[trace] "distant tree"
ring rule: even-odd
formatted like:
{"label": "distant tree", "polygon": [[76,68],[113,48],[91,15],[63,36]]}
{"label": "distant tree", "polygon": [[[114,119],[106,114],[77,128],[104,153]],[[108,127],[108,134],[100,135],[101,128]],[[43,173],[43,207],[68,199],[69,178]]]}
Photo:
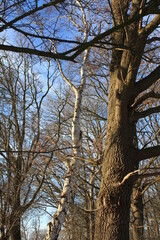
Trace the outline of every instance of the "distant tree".
{"label": "distant tree", "polygon": [[[132,230],[131,239],[135,240],[140,239],[159,238],[159,232],[158,228],[159,220],[159,211],[155,203],[159,201],[159,196],[158,189],[160,177],[159,176],[159,157],[154,157],[149,159],[145,162],[141,163],[140,167],[143,173],[146,177],[138,179],[135,183],[133,189],[131,205],[131,222]],[[159,144],[159,115],[152,115],[140,122],[138,129],[139,135],[139,144],[145,147],[146,145],[153,146],[155,144]],[[150,179],[149,176],[153,176]]]}
{"label": "distant tree", "polygon": [[21,219],[23,215],[40,197],[39,193],[45,178],[47,168],[52,158],[52,153],[48,153],[46,157],[39,155],[39,152],[45,150],[45,145],[42,146],[41,115],[41,111],[42,103],[48,92],[52,84],[52,81],[48,75],[48,84],[45,92],[42,92],[42,88],[39,77],[33,69],[32,64],[34,64],[22,55],[11,56],[4,54],[0,61],[1,66],[0,73],[1,80],[0,85],[1,92],[0,115],[0,170],[1,174],[0,179],[0,194],[1,192],[0,202],[1,206],[0,211],[1,239],[21,240]]}

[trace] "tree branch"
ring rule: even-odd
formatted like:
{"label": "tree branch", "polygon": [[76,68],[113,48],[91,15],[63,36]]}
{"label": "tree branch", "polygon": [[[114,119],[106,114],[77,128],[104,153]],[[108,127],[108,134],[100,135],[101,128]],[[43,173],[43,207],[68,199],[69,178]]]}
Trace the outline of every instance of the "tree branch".
{"label": "tree branch", "polygon": [[33,194],[33,195],[28,203],[25,205],[23,206],[22,204],[21,208],[23,212],[26,210],[32,205],[40,190],[44,181],[46,174],[45,176],[48,167],[53,157],[53,152],[52,152],[50,157],[46,164],[42,174],[42,178],[37,187],[37,188]]}
{"label": "tree branch", "polygon": [[147,38],[146,44],[149,44],[156,41],[160,41],[160,37],[153,37],[148,39]]}
{"label": "tree branch", "polygon": [[[60,42],[65,43],[78,44],[82,44],[82,43],[77,41],[64,39],[56,38],[48,36],[39,35],[38,33],[36,34],[27,32],[23,30],[16,28],[18,27],[12,26],[11,27],[12,29],[22,34],[26,37],[31,37],[35,38],[48,40]],[[0,18],[0,19],[3,23],[7,24],[7,23],[4,19]]]}
{"label": "tree branch", "polygon": [[8,45],[0,44],[0,50],[10,51],[20,53],[24,53],[31,54],[44,57],[51,58],[57,60],[55,59],[60,59],[64,60],[71,61],[75,62],[73,58],[69,56],[66,56],[62,53],[55,53],[42,51],[34,49],[27,48],[21,47],[17,47]]}
{"label": "tree branch", "polygon": [[7,23],[1,27],[0,28],[0,32],[1,32],[8,28],[9,27],[10,27],[15,23],[35,13],[46,8],[51,6],[55,6],[56,4],[64,2],[66,0],[57,0],[53,1],[55,2],[51,1],[49,3],[41,5],[40,7],[37,7],[27,12],[26,12],[20,16],[17,17],[11,21]]}
{"label": "tree branch", "polygon": [[[81,54],[84,50],[89,48],[89,47],[93,46],[101,40],[110,35],[114,32],[119,30],[131,24],[135,21],[137,21],[143,17],[149,14],[152,9],[153,5],[147,5],[141,14],[137,13],[134,17],[126,21],[121,24],[117,25],[114,27],[98,35],[88,42],[83,43],[79,46],[70,50],[69,49],[69,53],[73,52],[73,56],[66,56],[67,53],[63,53],[55,54],[47,52],[46,53],[42,51],[23,48],[20,48],[12,46],[6,46],[2,44],[0,44],[0,50],[2,50],[20,52],[32,54],[40,56],[48,57],[54,59],[59,59],[71,61],[74,61],[75,58]],[[0,31],[2,31],[8,27],[13,27],[12,25],[16,22],[34,13],[47,7],[53,5],[57,5],[55,4],[63,2],[66,0],[56,0],[54,3],[52,2],[43,5],[38,8],[33,9],[30,11],[20,16],[9,22],[0,28]]]}
{"label": "tree branch", "polygon": [[135,84],[134,97],[138,96],[138,94],[139,94],[147,89],[160,78],[160,64],[158,67],[147,76],[138,82],[136,83]]}
{"label": "tree branch", "polygon": [[139,119],[144,118],[150,115],[155,113],[159,113],[160,111],[160,106],[156,107],[150,108],[146,110],[141,112],[137,112],[135,111],[131,117],[131,121],[135,122]]}
{"label": "tree branch", "polygon": [[136,157],[138,161],[144,160],[149,158],[156,157],[160,156],[160,145],[152,147],[149,147],[144,149],[138,150],[136,150]]}
{"label": "tree branch", "polygon": [[154,92],[154,90],[151,91],[147,93],[146,93],[139,98],[138,97],[137,101],[134,102],[131,107],[134,109],[136,109],[138,106],[139,105],[141,104],[146,100],[150,98],[160,99],[160,94]]}
{"label": "tree branch", "polygon": [[128,173],[119,184],[119,186],[123,186],[126,182],[132,178],[133,180],[133,178],[138,179],[142,179],[148,177],[160,176],[160,172],[145,173],[139,174],[137,174],[141,171],[139,170],[135,170],[135,171]]}
{"label": "tree branch", "polygon": [[74,59],[86,49],[90,47],[90,46],[94,46],[96,43],[100,43],[98,42],[103,39],[107,36],[108,36],[117,31],[124,28],[125,27],[129,25],[135,21],[137,21],[143,17],[143,16],[148,15],[147,9],[149,8],[146,8],[146,11],[142,12],[144,13],[138,14],[137,14],[132,18],[127,21],[126,21],[121,24],[117,25],[114,27],[98,35],[94,38],[88,42],[81,44],[82,45],[78,47],[80,48],[72,55],[73,59]]}
{"label": "tree branch", "polygon": [[0,15],[2,15],[8,10],[14,7],[18,4],[24,3],[26,0],[21,0],[23,1],[18,1],[18,3],[16,2],[9,6],[3,9],[1,8],[3,10],[0,11]]}
{"label": "tree branch", "polygon": [[64,150],[78,148],[76,147],[65,147],[61,148],[57,148],[56,150],[56,148],[52,150],[44,151],[37,151],[25,150],[21,151],[11,150],[0,150],[0,154],[7,153],[26,153],[39,154],[43,154],[52,153],[57,151],[61,151]]}
{"label": "tree branch", "polygon": [[153,19],[152,21],[147,24],[149,25],[145,25],[147,26],[143,28],[141,32],[142,35],[146,36],[150,34],[157,28],[160,23],[160,14],[157,14]]}

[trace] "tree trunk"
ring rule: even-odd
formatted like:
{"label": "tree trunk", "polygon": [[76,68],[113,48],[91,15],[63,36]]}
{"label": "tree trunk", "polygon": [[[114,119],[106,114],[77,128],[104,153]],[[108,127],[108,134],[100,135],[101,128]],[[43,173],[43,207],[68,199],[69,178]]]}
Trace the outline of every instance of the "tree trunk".
{"label": "tree trunk", "polygon": [[22,157],[21,155],[22,151],[22,147],[21,143],[19,143],[19,147],[20,151],[18,158],[17,157],[16,168],[17,172],[16,173],[13,180],[13,188],[12,195],[13,193],[11,208],[12,206],[12,212],[10,218],[10,230],[9,235],[11,236],[11,240],[21,240],[21,218],[23,213],[22,213],[20,209],[21,209],[21,202],[20,185],[21,181],[22,163]]}
{"label": "tree trunk", "polygon": [[[78,88],[73,85],[70,80],[71,79],[67,79],[62,70],[62,69],[61,65],[59,61],[57,61],[59,68],[61,74],[63,78],[68,84],[70,87],[75,93],[76,100],[75,98],[74,112],[72,122],[71,132],[73,151],[73,156],[71,160],[67,165],[67,173],[65,177],[64,184],[61,195],[60,204],[59,202],[58,208],[51,221],[48,225],[47,233],[46,236],[46,240],[57,240],[62,226],[65,221],[66,216],[73,194],[74,188],[74,184],[76,177],[76,172],[78,169],[78,162],[77,160],[81,155],[80,151],[82,134],[80,124],[81,111],[82,97],[83,90],[85,86],[86,80],[86,64],[88,57],[89,51],[90,50],[86,49],[83,58],[83,62],[81,68],[81,83],[79,87]],[[88,25],[87,24],[81,3],[78,0],[77,3],[80,7],[81,10],[84,17],[83,20],[85,25]],[[84,41],[87,41],[88,37],[87,28],[84,34]]]}
{"label": "tree trunk", "polygon": [[129,173],[135,170],[136,167],[134,163],[133,144],[134,140],[135,128],[134,124],[130,124],[128,117],[128,112],[129,90],[126,95],[126,89],[122,82],[119,78],[118,74],[118,70],[111,73],[110,84],[109,96],[108,115],[107,132],[105,150],[104,159],[102,167],[102,177],[100,190],[98,198],[97,207],[95,238],[97,240],[129,240],[129,229],[130,207],[130,199],[132,192],[133,181],[129,179],[122,184],[124,177]]}
{"label": "tree trunk", "polygon": [[143,205],[141,189],[138,183],[134,186],[133,190],[132,203],[131,205],[133,217],[132,229],[133,233],[133,240],[142,240],[143,238]]}
{"label": "tree trunk", "polygon": [[[141,61],[141,57],[143,53],[146,39],[147,38],[138,36],[138,30],[139,24],[137,20],[134,23],[120,29],[112,34],[112,42],[117,46],[132,46],[137,51],[136,54],[130,49],[115,48],[112,50],[112,54],[110,70],[110,84],[108,100],[108,116],[106,140],[105,151],[102,167],[102,179],[97,204],[97,212],[96,221],[95,240],[129,240],[130,201],[133,185],[133,179],[131,175],[138,167],[136,160],[134,141],[135,137],[135,122],[131,120],[133,112],[131,113],[131,107],[136,97],[133,94],[136,78]],[[129,1],[122,1],[112,0],[113,25],[116,26],[128,19]],[[132,5],[130,11],[130,18],[138,14],[141,1],[132,1]]]}
{"label": "tree trunk", "polygon": [[0,240],[7,240],[7,237],[5,235],[5,229],[2,223],[0,226]]}
{"label": "tree trunk", "polygon": [[[94,240],[95,225],[95,215],[94,211],[90,213],[90,227],[89,225],[90,233],[90,240]],[[93,200],[89,200],[91,201],[90,205],[92,206],[92,209],[94,209],[94,204]]]}
{"label": "tree trunk", "polygon": [[17,219],[16,223],[14,223],[14,225],[11,231],[10,237],[11,235],[11,240],[21,240],[21,235],[20,224],[20,220]]}
{"label": "tree trunk", "polygon": [[[107,167],[105,168],[102,179],[100,192],[99,194],[97,208],[96,228],[95,239],[98,240],[129,240],[129,234],[130,202],[130,198],[132,190],[132,182],[130,181],[122,187],[118,185],[122,180],[121,175],[123,170],[123,177],[129,172],[129,168],[127,172],[127,167],[122,163],[124,159],[122,155],[120,158],[117,154],[117,162],[108,168],[107,172]],[[112,154],[110,154],[110,158],[105,158],[106,163],[111,159],[115,158],[116,152],[112,150]],[[131,164],[128,164],[128,168],[129,166]]]}
{"label": "tree trunk", "polygon": [[89,209],[91,210],[90,215],[89,229],[90,235],[89,240],[94,240],[95,228],[95,212],[92,210],[95,208],[94,199],[94,192],[93,188],[94,189],[93,187],[95,178],[95,173],[94,175],[95,169],[95,167],[92,167],[92,172],[91,174],[89,184],[90,182],[89,197]]}
{"label": "tree trunk", "polygon": [[10,228],[9,235],[11,238],[11,240],[21,240],[21,213],[17,210],[20,209],[20,195],[18,194],[15,204],[13,207],[12,212],[13,210],[13,215],[10,220]]}
{"label": "tree trunk", "polygon": [[61,195],[60,201],[56,213],[54,214],[50,223],[48,223],[48,227],[47,231],[46,240],[57,240],[62,226],[65,221],[66,215],[68,211],[68,209],[72,199],[73,190],[73,186],[75,181],[75,173],[77,169],[77,163],[78,165],[77,158],[75,157],[80,157],[81,136],[80,124],[81,106],[82,96],[82,92],[77,90],[76,93],[76,97],[74,110],[74,114],[72,122],[72,143],[74,155],[69,163],[67,163],[67,173],[65,177],[64,184]]}

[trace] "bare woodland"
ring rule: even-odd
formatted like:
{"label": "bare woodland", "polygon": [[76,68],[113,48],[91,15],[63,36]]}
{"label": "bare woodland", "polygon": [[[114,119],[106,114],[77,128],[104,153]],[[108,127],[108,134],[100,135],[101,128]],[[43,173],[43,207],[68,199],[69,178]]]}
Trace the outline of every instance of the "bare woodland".
{"label": "bare woodland", "polygon": [[[160,41],[160,0],[154,0],[47,0],[0,0],[0,7],[0,156],[0,240],[27,240],[32,239],[43,240],[143,240],[160,238],[160,210],[159,206],[160,196],[160,59],[159,51]],[[28,218],[31,222],[27,225]]]}

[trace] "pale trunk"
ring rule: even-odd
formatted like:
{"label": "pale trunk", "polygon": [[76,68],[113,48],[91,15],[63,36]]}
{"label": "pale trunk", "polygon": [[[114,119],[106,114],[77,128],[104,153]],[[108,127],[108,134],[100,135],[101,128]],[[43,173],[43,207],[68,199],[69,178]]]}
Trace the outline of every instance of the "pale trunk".
{"label": "pale trunk", "polygon": [[72,136],[73,156],[71,160],[67,166],[67,172],[65,177],[64,184],[61,195],[60,202],[58,206],[58,208],[55,214],[54,214],[50,223],[48,223],[48,227],[47,231],[46,240],[57,240],[62,226],[65,221],[66,215],[67,214],[72,195],[74,182],[75,180],[75,175],[77,164],[77,159],[80,155],[81,136],[80,131],[80,123],[81,107],[81,103],[82,95],[80,91],[76,91],[76,97],[74,111],[74,116],[72,122],[72,132],[71,130]]}
{"label": "pale trunk", "polygon": [[[62,76],[64,80],[68,83],[71,88],[75,93],[75,97],[74,114],[72,122],[71,135],[72,138],[73,156],[69,163],[67,163],[67,172],[65,178],[64,184],[61,195],[60,202],[58,206],[58,208],[55,214],[54,214],[50,223],[48,223],[48,227],[46,236],[46,240],[57,240],[62,226],[65,221],[66,215],[68,211],[69,206],[72,199],[73,187],[75,179],[75,174],[78,168],[78,158],[80,157],[81,137],[80,121],[81,113],[82,95],[86,80],[86,62],[88,58],[88,55],[89,51],[85,50],[82,67],[81,68],[81,83],[79,88],[77,88],[71,83],[69,79],[66,78],[63,72],[59,60],[58,63],[59,69]],[[85,35],[86,40],[87,39],[87,35]]]}

